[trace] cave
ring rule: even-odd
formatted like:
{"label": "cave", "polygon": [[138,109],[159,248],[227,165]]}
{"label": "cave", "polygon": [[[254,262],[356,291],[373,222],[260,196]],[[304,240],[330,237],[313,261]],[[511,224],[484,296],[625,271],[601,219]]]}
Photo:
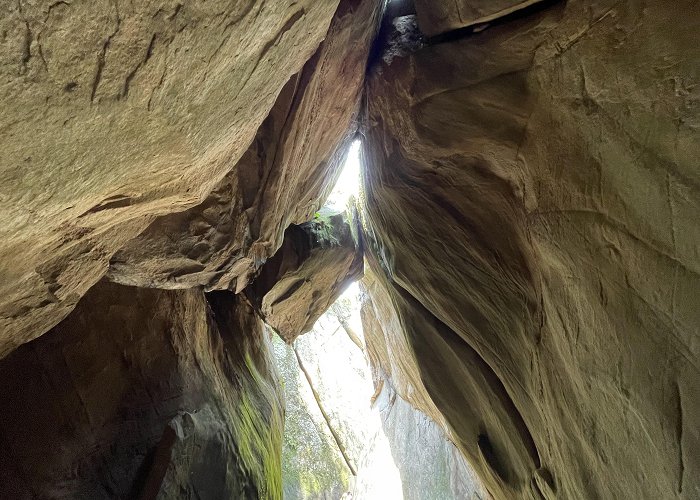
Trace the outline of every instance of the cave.
{"label": "cave", "polygon": [[[700,223],[700,137],[700,10],[694,1],[538,0],[226,0],[80,1],[19,0],[0,5],[0,145],[0,499],[197,499],[396,498],[417,499],[700,499]],[[351,410],[370,415],[359,446],[335,428],[340,417],[324,406],[323,395],[343,393],[355,376],[366,383]],[[354,193],[342,168],[351,157],[360,188]],[[313,410],[298,411],[303,390]],[[352,312],[339,312],[352,294]],[[326,203],[340,189],[343,202]]]}

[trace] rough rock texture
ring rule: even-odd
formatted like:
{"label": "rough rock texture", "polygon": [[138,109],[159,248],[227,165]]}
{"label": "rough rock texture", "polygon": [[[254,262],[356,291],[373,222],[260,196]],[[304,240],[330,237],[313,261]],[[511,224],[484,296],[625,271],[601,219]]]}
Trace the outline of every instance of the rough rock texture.
{"label": "rough rock texture", "polygon": [[[255,310],[228,290],[205,296],[203,290],[248,288],[264,262],[278,250],[287,226],[310,219],[335,179],[343,145],[350,140],[362,83],[365,58],[382,2],[371,0],[226,1],[21,0],[0,5],[0,358],[52,328],[53,331],[0,360],[0,496],[9,498],[279,497],[279,404],[264,349],[257,308],[291,339],[310,324],[358,264],[355,242],[313,264],[295,251],[263,268]],[[393,19],[396,29],[377,45],[366,81],[363,126],[366,189],[363,218],[375,283],[369,288],[374,312],[373,360],[406,400],[424,409],[446,427],[495,498],[700,498],[700,11],[694,1],[580,0],[576,2],[416,1],[416,14]],[[138,287],[189,288],[189,290],[148,290],[101,282],[67,316],[110,266],[109,279]],[[392,7],[391,16],[412,13],[410,1]]]}
{"label": "rough rock texture", "polygon": [[461,452],[453,443],[450,427],[426,390],[412,345],[404,334],[399,315],[381,280],[368,268],[361,282],[362,292],[361,316],[367,355],[369,360],[376,389],[373,403],[380,411],[384,433],[389,441],[394,460],[401,474],[404,498],[484,499],[490,497],[471,465],[466,462]]}
{"label": "rough rock texture", "polygon": [[[373,30],[373,16],[380,7],[373,2],[344,1],[339,12],[339,38],[324,45],[333,57],[316,52],[338,7],[338,0],[255,2],[198,1],[181,3],[163,0],[129,3],[105,0],[101,2],[5,2],[0,9],[2,95],[3,111],[0,122],[3,155],[0,161],[0,296],[0,355],[48,330],[69,312],[88,288],[106,272],[110,257],[126,243],[145,229],[157,216],[185,210],[203,201],[244,154],[285,84],[300,71],[299,88],[310,88],[309,92],[296,92],[289,116],[296,123],[284,131],[281,150],[290,164],[271,161],[279,169],[263,180],[268,195],[249,217],[272,220],[259,223],[263,250],[253,249],[264,257],[274,252],[287,216],[292,221],[314,212],[339,139],[346,133],[361,79],[367,44]],[[182,260],[204,258],[207,249],[193,245]],[[256,192],[257,172],[254,167],[243,184]],[[190,266],[169,270],[177,275],[198,272]],[[189,282],[207,282],[218,277],[207,274]],[[321,110],[333,126],[317,118]],[[206,224],[190,231],[209,230]],[[234,216],[235,225],[246,224]],[[330,102],[318,102],[326,94]]]}
{"label": "rough rock texture", "polygon": [[[259,311],[240,293],[282,243],[287,226],[310,220],[336,181],[343,152],[354,135],[367,58],[382,6],[373,0],[277,2],[238,1],[114,2],[20,2],[0,7],[1,139],[4,148],[0,168],[0,372],[4,382],[0,390],[0,498],[280,498],[281,406],[259,317],[261,310],[292,336],[304,330],[349,280],[362,270],[361,250],[347,223],[327,227],[312,221],[305,253],[281,254],[276,276],[264,271],[271,303],[262,295]],[[285,282],[295,274],[306,281],[284,298]],[[286,313],[291,297],[306,306],[292,319]]]}
{"label": "rough rock texture", "polygon": [[0,497],[10,499],[50,498],[63,499],[140,498],[281,498],[280,462],[282,409],[274,368],[269,357],[269,340],[249,306],[232,292],[215,292],[207,296],[199,290],[169,291],[130,288],[102,281],[93,287],[69,316],[44,336],[20,347],[0,362],[0,399],[3,403],[0,415]]}
{"label": "rough rock texture", "polygon": [[283,244],[276,254],[266,262],[258,276],[247,292],[266,321],[289,344],[298,336],[310,330],[319,318],[341,294],[346,286],[360,278],[363,272],[363,255],[356,228],[356,221],[345,213],[332,213],[321,211],[309,222],[296,226],[290,226],[285,232]]}
{"label": "rough rock texture", "polygon": [[698,79],[700,13],[693,2],[587,1],[560,3],[523,19],[514,18],[476,34],[430,45],[388,64],[380,59],[369,77],[364,151],[365,167],[367,246],[372,248],[371,264],[397,311],[398,322],[415,354],[425,388],[448,422],[457,443],[477,470],[489,491],[498,498],[695,498],[700,497],[700,388],[699,357],[700,235]]}
{"label": "rough rock texture", "polygon": [[415,0],[415,9],[420,27],[422,32],[429,36],[434,36],[447,32],[498,19],[545,0]]}
{"label": "rough rock texture", "polygon": [[274,107],[259,129],[249,149],[203,203],[186,211],[159,218],[142,234],[130,242],[112,258],[108,275],[113,280],[124,284],[165,288],[188,288],[195,285],[242,290],[260,265],[278,249],[285,228],[311,219],[334,185],[354,131],[367,56],[378,22],[380,3],[370,0],[346,0],[341,2],[324,41],[302,71],[290,79],[280,94]]}

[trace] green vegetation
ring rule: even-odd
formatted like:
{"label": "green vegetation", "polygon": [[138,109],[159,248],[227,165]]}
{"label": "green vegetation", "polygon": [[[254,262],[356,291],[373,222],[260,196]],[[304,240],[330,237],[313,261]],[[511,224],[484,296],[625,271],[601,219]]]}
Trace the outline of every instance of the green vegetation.
{"label": "green vegetation", "polygon": [[253,483],[259,486],[261,499],[276,500],[282,498],[282,486],[280,449],[282,445],[283,417],[281,410],[282,403],[272,381],[268,380],[261,374],[248,354],[245,355],[245,362],[248,372],[243,378],[239,401],[236,407],[234,429],[237,447],[244,465],[253,478]]}

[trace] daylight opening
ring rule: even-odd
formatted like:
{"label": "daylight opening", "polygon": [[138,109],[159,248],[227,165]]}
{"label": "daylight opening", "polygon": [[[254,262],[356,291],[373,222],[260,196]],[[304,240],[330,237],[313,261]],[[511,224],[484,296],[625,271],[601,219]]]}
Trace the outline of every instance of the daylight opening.
{"label": "daylight opening", "polygon": [[274,353],[279,373],[283,382],[286,407],[282,462],[284,499],[335,499],[366,498],[403,499],[401,477],[392,457],[390,445],[383,431],[379,410],[370,403],[374,392],[370,369],[364,354],[364,342],[359,314],[358,287],[354,283],[316,324],[312,331],[301,336],[290,346],[276,338],[274,345]]}
{"label": "daylight opening", "polygon": [[358,196],[360,181],[360,165],[359,152],[361,143],[360,140],[354,140],[351,144],[342,170],[337,182],[333,190],[327,199],[325,206],[334,210],[340,211],[345,209],[350,198]]}
{"label": "daylight opening", "polygon": [[[275,362],[283,385],[286,408],[282,460],[284,500],[331,499],[372,499],[393,500],[433,498],[443,500],[468,498],[475,487],[468,467],[462,456],[436,423],[398,396],[380,368],[370,365],[361,311],[371,306],[362,281],[351,284],[331,307],[318,320],[311,331],[299,337],[290,346],[273,334]],[[360,183],[360,140],[355,140],[350,146],[342,172],[323,209],[338,212],[348,209],[353,197],[358,199]]]}

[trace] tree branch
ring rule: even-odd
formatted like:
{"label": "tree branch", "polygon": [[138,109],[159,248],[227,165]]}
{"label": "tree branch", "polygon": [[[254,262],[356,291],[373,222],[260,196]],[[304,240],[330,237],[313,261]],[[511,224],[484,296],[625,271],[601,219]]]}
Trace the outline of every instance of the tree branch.
{"label": "tree branch", "polygon": [[341,454],[347,466],[355,477],[357,474],[355,469],[352,465],[349,457],[340,439],[340,437],[332,427],[329,415],[327,414],[322,405],[319,395],[315,389],[311,378],[303,363],[295,345],[292,345],[299,367],[305,376],[318,407],[326,423],[329,430],[332,435]]}
{"label": "tree branch", "polygon": [[330,309],[332,313],[336,318],[347,334],[352,342],[364,353],[364,348],[363,344],[358,335],[347,320],[347,319],[339,310],[337,304],[333,304]]}

